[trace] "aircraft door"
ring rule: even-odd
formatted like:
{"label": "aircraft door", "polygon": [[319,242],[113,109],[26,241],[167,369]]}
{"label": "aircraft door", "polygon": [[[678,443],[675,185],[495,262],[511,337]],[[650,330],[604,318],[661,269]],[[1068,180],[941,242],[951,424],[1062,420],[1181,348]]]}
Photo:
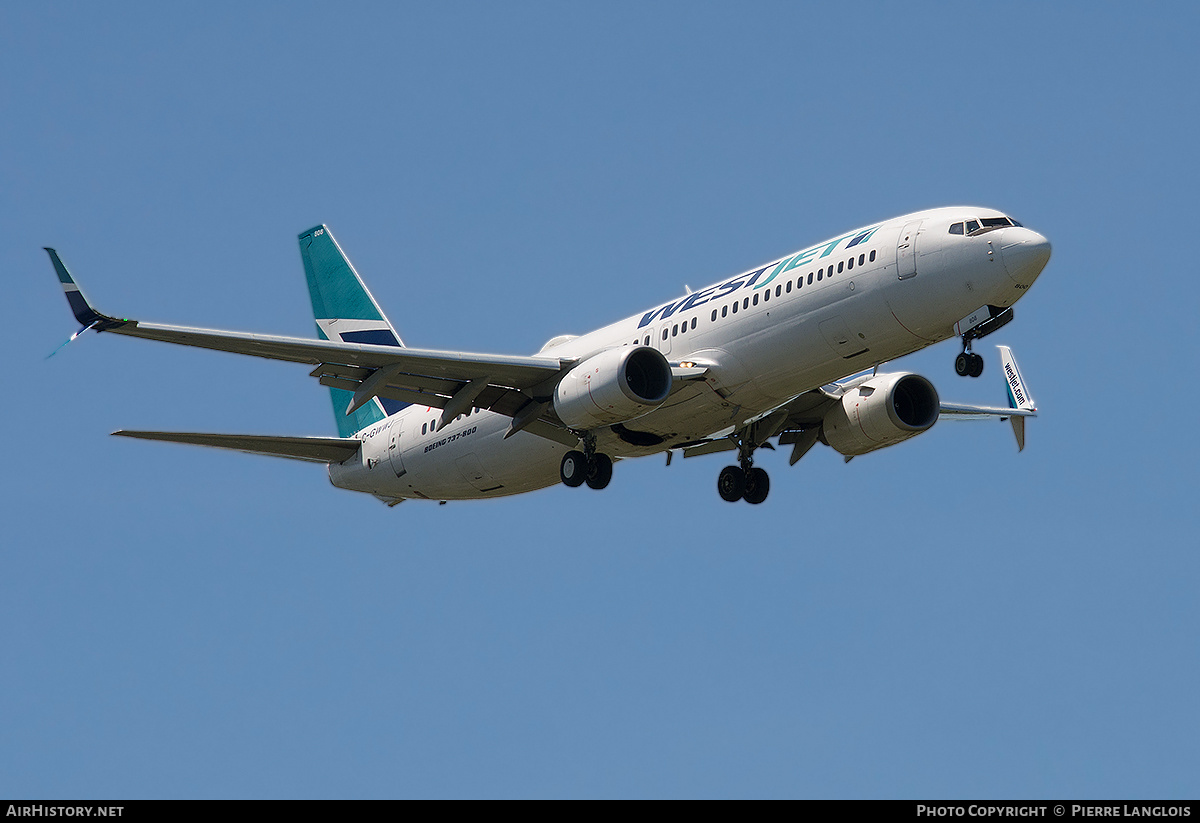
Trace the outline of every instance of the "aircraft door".
{"label": "aircraft door", "polygon": [[919,220],[906,223],[900,233],[897,248],[897,260],[898,278],[902,280],[916,276],[917,272],[917,247],[917,241],[920,225],[924,222]]}
{"label": "aircraft door", "polygon": [[403,416],[396,416],[389,428],[389,444],[388,451],[390,464],[396,477],[402,477],[406,472],[402,459],[401,437],[403,424]]}
{"label": "aircraft door", "polygon": [[665,323],[658,332],[656,341],[657,347],[663,354],[669,354],[671,350],[672,339],[671,338],[671,323]]}

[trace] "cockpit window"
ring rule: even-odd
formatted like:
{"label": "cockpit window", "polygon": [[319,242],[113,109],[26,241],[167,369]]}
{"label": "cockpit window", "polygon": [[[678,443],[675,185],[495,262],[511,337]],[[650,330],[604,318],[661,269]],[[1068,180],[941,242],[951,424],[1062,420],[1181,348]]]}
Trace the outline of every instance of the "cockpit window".
{"label": "cockpit window", "polygon": [[977,220],[970,220],[953,224],[949,227],[949,233],[959,235],[964,234],[964,228],[967,235],[976,235],[1011,226],[1021,227],[1020,223],[1006,216],[985,218]]}
{"label": "cockpit window", "polygon": [[1013,226],[1018,227],[1023,227],[1021,223],[1018,221],[1014,219],[1010,218],[1011,221]]}

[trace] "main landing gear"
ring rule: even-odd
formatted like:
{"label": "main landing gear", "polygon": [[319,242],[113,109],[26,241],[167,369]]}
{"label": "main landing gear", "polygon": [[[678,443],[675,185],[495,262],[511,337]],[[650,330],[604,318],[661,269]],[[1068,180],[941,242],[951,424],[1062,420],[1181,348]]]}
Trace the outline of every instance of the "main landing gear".
{"label": "main landing gear", "polygon": [[767,498],[769,490],[769,476],[765,470],[752,466],[753,445],[749,441],[749,434],[739,436],[739,466],[727,466],[720,473],[717,484],[718,492],[722,499],[728,502],[735,502],[742,499],[751,504],[760,504]]}
{"label": "main landing gear", "polygon": [[769,490],[769,476],[763,469],[755,467],[744,469],[738,466],[727,466],[721,472],[718,479],[718,492],[724,501],[733,502],[743,499],[752,504],[762,503],[767,497]]}
{"label": "main landing gear", "polygon": [[584,438],[584,451],[572,450],[565,454],[560,465],[560,479],[567,487],[578,487],[586,483],[590,488],[598,490],[606,488],[611,480],[613,468],[612,459],[604,454],[595,452],[595,438],[590,435]]}

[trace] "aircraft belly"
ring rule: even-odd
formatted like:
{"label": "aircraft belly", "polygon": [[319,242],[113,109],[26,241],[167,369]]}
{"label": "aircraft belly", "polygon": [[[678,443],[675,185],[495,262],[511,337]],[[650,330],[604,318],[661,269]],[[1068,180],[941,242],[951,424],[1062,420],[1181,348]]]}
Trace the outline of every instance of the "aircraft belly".
{"label": "aircraft belly", "polygon": [[480,413],[478,417],[457,421],[441,431],[411,438],[403,455],[406,472],[389,486],[388,493],[398,496],[445,500],[474,499],[510,495],[559,483],[558,468],[565,447],[523,431],[508,439],[503,438],[511,420],[505,416]]}
{"label": "aircraft belly", "polygon": [[547,487],[559,483],[559,464],[567,449],[560,444],[526,432],[520,432],[507,439],[503,439],[509,425],[506,418],[503,427],[491,432],[480,448],[478,454],[484,468],[503,488],[492,490],[493,495],[501,495]]}
{"label": "aircraft belly", "polygon": [[615,457],[635,457],[658,453],[681,443],[702,439],[717,431],[734,425],[741,420],[744,409],[704,387],[699,389],[690,399],[672,404],[666,404],[650,414],[624,424],[626,429],[640,433],[652,434],[664,439],[661,443],[650,445],[632,444],[609,428],[597,432],[597,449]]}

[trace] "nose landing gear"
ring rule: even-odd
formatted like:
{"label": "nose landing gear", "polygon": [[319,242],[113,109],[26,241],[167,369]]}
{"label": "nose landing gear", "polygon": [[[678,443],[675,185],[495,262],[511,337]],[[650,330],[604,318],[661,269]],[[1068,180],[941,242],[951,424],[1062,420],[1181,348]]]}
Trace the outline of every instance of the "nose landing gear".
{"label": "nose landing gear", "polygon": [[1004,326],[1014,318],[1012,307],[1004,309],[989,304],[982,307],[971,315],[955,325],[955,332],[960,332],[963,348],[962,353],[958,355],[955,361],[955,371],[960,376],[978,377],[983,373],[984,362],[982,357],[971,352],[971,341],[982,338]]}

